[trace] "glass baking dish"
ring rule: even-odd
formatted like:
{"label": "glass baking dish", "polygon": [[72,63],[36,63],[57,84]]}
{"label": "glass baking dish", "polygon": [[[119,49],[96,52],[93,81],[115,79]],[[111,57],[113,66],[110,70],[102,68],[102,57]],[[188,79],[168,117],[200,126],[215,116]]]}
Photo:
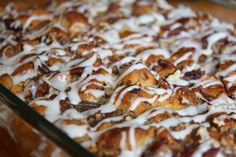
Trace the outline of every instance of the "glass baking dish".
{"label": "glass baking dish", "polygon": [[[16,145],[16,152],[20,152],[19,157],[35,156],[36,157],[96,157],[84,148],[78,143],[73,140],[63,132],[48,121],[40,115],[30,107],[24,102],[12,93],[6,88],[0,84],[0,128],[4,128]],[[219,1],[217,0],[211,0],[214,1]],[[12,145],[8,147],[13,147]],[[229,6],[233,7],[232,5]]]}
{"label": "glass baking dish", "polygon": [[[16,145],[14,148],[18,150],[10,150],[13,151],[19,152],[21,153],[16,155],[19,156],[52,157],[96,157],[85,149],[56,127],[32,109],[24,102],[12,93],[6,88],[0,84],[0,128],[3,128],[9,135]],[[12,144],[9,148],[13,148]]]}
{"label": "glass baking dish", "polygon": [[227,6],[227,7],[236,8],[236,1],[234,0],[211,0],[214,2]]}

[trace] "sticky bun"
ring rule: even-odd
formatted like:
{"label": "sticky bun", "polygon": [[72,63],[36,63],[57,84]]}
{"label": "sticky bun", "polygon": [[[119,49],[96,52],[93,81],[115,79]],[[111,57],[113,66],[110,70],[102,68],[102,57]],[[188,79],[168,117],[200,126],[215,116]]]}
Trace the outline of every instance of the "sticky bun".
{"label": "sticky bun", "polygon": [[236,29],[234,25],[223,22],[212,16],[207,14],[196,12],[185,6],[173,7],[164,0],[114,0],[88,1],[83,0],[53,3],[44,8],[18,9],[17,4],[12,3],[1,10],[0,78],[0,82],[40,114],[94,154],[104,157],[168,157],[172,156],[181,157],[194,156],[192,157],[236,156]]}

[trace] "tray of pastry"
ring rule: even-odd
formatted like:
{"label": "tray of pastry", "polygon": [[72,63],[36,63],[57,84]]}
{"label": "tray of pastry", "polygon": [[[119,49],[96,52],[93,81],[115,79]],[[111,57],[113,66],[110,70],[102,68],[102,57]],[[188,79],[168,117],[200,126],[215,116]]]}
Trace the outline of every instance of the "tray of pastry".
{"label": "tray of pastry", "polygon": [[89,153],[83,148],[61,131],[39,115],[38,113],[33,110],[23,101],[13,94],[6,88],[0,84],[0,127],[7,130],[10,136],[7,138],[3,136],[0,140],[6,140],[13,139],[13,141],[9,147],[13,148],[16,147],[14,150],[10,150],[18,155],[15,156],[24,157],[33,156],[48,157],[52,156],[61,157],[80,156],[93,157],[93,155]]}
{"label": "tray of pastry", "polygon": [[92,0],[82,1],[52,1],[43,7],[17,3],[11,3],[0,9],[0,47],[1,51],[0,64],[0,113],[1,123],[18,143],[20,149],[25,150],[32,156],[81,156],[116,157],[192,156],[196,157],[207,156],[236,156],[236,34],[236,25],[224,22],[209,14],[194,11],[188,7],[181,5],[175,7],[169,4],[164,0],[104,0],[98,1]]}

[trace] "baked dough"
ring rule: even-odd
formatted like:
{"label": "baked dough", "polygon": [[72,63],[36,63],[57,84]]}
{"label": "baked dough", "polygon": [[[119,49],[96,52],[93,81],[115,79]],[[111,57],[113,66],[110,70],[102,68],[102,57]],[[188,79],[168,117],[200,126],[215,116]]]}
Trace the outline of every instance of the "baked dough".
{"label": "baked dough", "polygon": [[40,7],[27,9],[22,9],[18,4],[10,3],[4,8],[0,9],[1,18],[0,37],[1,42],[0,47],[0,82],[28,104],[40,114],[90,151],[98,156],[111,157],[115,156],[124,157],[148,157],[191,156],[195,157],[222,156],[236,156],[236,26],[223,22],[210,15],[194,11],[184,6],[173,7],[164,0],[86,0],[55,3],[54,1],[45,8]]}

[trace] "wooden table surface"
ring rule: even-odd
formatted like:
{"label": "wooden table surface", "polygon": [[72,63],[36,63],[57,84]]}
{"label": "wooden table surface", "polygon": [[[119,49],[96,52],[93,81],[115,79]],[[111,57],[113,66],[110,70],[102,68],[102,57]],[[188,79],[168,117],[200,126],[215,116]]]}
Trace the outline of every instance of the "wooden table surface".
{"label": "wooden table surface", "polygon": [[[224,21],[232,23],[236,23],[236,9],[228,8],[218,4],[216,4],[212,2],[204,0],[169,0],[169,2],[173,5],[183,4],[189,6],[194,10],[203,12],[208,13],[210,13]],[[0,156],[3,157],[17,157],[21,156],[17,152],[13,151],[17,144],[13,141],[7,133],[7,132],[0,128]],[[3,6],[7,4],[8,2],[12,2],[12,1],[23,3],[21,2],[32,3],[32,5],[38,3],[41,5],[45,5],[50,0],[42,0],[38,1],[34,0],[11,0],[13,1],[8,0],[0,0],[0,5]]]}
{"label": "wooden table surface", "polygon": [[[236,23],[236,17],[235,19],[236,13],[236,9],[225,7],[225,6],[214,3],[209,0],[167,0],[173,5],[183,4],[189,6],[193,9],[199,11],[213,14],[213,15],[218,17],[223,20],[227,22]],[[52,0],[0,0],[0,6],[4,6],[5,5],[9,2],[17,2],[23,4],[23,5],[26,4],[39,5],[44,5],[50,2]],[[64,1],[62,0],[53,0],[56,1]]]}
{"label": "wooden table surface", "polygon": [[220,5],[216,3],[212,2],[208,0],[169,0],[170,3],[174,5],[183,4],[189,6],[194,10],[199,11],[206,13],[209,13],[213,15],[226,22],[235,23],[236,23],[236,9],[231,8]]}

